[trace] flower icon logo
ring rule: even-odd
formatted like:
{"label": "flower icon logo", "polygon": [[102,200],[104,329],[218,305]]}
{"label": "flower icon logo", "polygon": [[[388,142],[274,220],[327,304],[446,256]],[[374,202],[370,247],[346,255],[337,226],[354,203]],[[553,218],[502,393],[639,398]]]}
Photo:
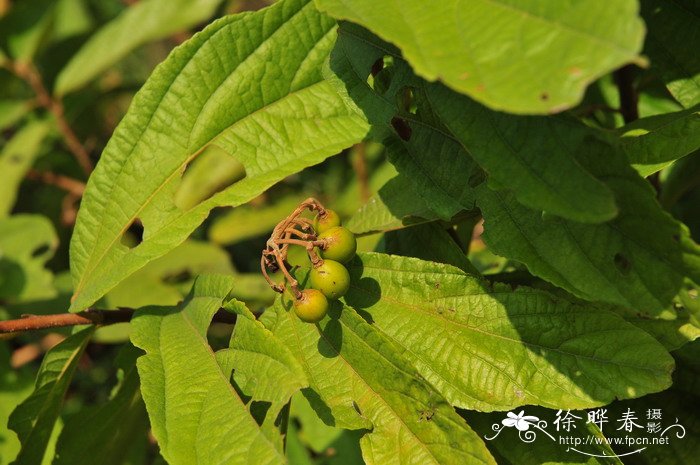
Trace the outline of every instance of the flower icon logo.
{"label": "flower icon logo", "polygon": [[525,415],[522,409],[517,415],[512,412],[507,412],[507,418],[502,420],[502,424],[506,427],[514,427],[520,431],[527,431],[531,425],[536,425],[540,418],[533,416]]}

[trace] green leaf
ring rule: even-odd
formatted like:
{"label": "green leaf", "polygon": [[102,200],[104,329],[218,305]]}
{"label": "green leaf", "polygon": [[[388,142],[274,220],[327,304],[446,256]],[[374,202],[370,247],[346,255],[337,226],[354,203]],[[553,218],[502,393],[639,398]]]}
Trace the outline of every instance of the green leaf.
{"label": "green leaf", "polygon": [[28,397],[31,393],[33,389],[34,374],[26,366],[21,368],[13,368],[10,363],[10,346],[3,340],[0,344],[0,463],[5,464],[14,459],[19,451],[21,446],[15,434],[6,427],[10,415],[13,409]]}
{"label": "green leaf", "polygon": [[7,217],[10,213],[15,203],[18,187],[40,152],[42,143],[48,134],[51,126],[47,121],[33,121],[22,127],[0,151],[0,218]]}
{"label": "green leaf", "polygon": [[117,17],[104,26],[92,36],[71,59],[59,74],[56,81],[55,90],[56,95],[63,95],[79,89],[126,56],[133,50],[146,43],[167,37],[177,32],[189,29],[211,17],[222,0],[144,0],[126,9]]}
{"label": "green leaf", "polygon": [[688,283],[673,300],[673,304],[657,316],[653,317],[642,315],[633,310],[616,307],[614,310],[623,316],[626,320],[647,332],[664,345],[667,350],[673,351],[700,337],[700,305],[693,296],[697,294],[698,287]]}
{"label": "green leaf", "polygon": [[47,218],[38,215],[20,214],[0,220],[0,299],[10,303],[15,303],[32,300],[46,299],[56,296],[56,291],[53,285],[53,274],[45,266],[46,262],[52,257],[58,245],[58,239],[52,224]]}
{"label": "green leaf", "polygon": [[407,177],[396,176],[385,183],[375,195],[360,208],[350,219],[345,226],[356,234],[362,234],[395,230],[410,226],[438,220],[439,218],[413,189],[412,184]]}
{"label": "green leaf", "polygon": [[106,403],[90,408],[84,408],[68,419],[58,441],[54,465],[60,465],[86,463],[98,463],[102,465],[122,465],[130,453],[133,446],[139,438],[147,436],[148,422],[145,409],[139,388],[139,381],[135,361],[140,352],[129,344],[118,357],[117,364],[121,372],[119,385],[115,393]]}
{"label": "green leaf", "polygon": [[440,80],[452,89],[465,94],[494,109],[517,113],[551,113],[573,106],[581,100],[587,84],[619,66],[636,60],[643,42],[644,26],[638,15],[638,3],[633,0],[621,0],[611,3],[604,0],[592,0],[573,2],[556,2],[497,0],[446,0],[438,2],[426,2],[422,0],[406,0],[400,3],[400,14],[396,13],[397,3],[390,0],[315,0],[320,8],[335,17],[362,24],[384,39],[398,46],[417,74],[431,81]]}
{"label": "green leaf", "polygon": [[613,194],[610,189],[577,161],[577,155],[593,131],[572,119],[565,117],[522,117],[493,112],[465,97],[457,96],[443,86],[431,86],[428,91],[429,104],[450,132],[469,154],[486,172],[491,187],[511,190],[520,203],[531,208],[540,210],[575,221],[597,223],[613,219],[618,212]]}
{"label": "green leaf", "polygon": [[673,353],[677,364],[677,369],[674,374],[674,389],[692,394],[696,396],[700,396],[700,341],[697,340],[686,345]]}
{"label": "green leaf", "polygon": [[138,359],[137,366],[142,385],[141,390],[151,423],[153,433],[159,444],[161,453],[170,464],[248,464],[251,456],[260,464],[277,464],[285,461],[281,453],[262,431],[229,381],[229,375],[223,372],[206,338],[207,329],[213,316],[222,305],[233,284],[232,277],[211,275],[198,278],[189,297],[179,307],[150,307],[138,310],[132,320],[133,329],[131,337],[133,344],[145,351],[145,355]]}
{"label": "green leaf", "polygon": [[240,302],[233,300],[226,304],[225,308],[237,316],[234,332],[231,338],[229,348],[217,352],[216,356],[224,374],[232,376],[237,390],[245,396],[250,414],[256,418],[264,433],[268,435],[270,441],[278,441],[278,450],[284,449],[278,426],[287,422],[280,423],[281,415],[286,415],[289,411],[282,411],[289,403],[293,394],[309,385],[304,370],[291,351],[257,320],[247,307]]}
{"label": "green leaf", "polygon": [[301,429],[298,433],[299,439],[310,447],[316,453],[321,454],[325,452],[346,430],[330,426],[324,423],[315,412],[309,402],[300,391],[293,396],[290,409],[290,418],[294,418],[299,422]]}
{"label": "green leaf", "polygon": [[37,377],[34,392],[14,410],[10,417],[8,427],[16,432],[22,444],[22,448],[13,464],[20,465],[41,464],[55,424],[59,416],[63,400],[77,366],[79,360],[89,341],[94,329],[90,326],[75,333],[55,346],[46,353]]}
{"label": "green leaf", "polygon": [[[176,50],[157,69],[135,98],[130,110],[117,128],[88,184],[81,206],[71,245],[71,265],[76,289],[71,311],[84,309],[137,269],[181,243],[204,220],[211,209],[218,206],[235,206],[245,203],[287,176],[319,162],[361,139],[368,129],[366,123],[331,82],[322,77],[320,69],[335,39],[335,23],[315,10],[312,4],[304,0],[285,0],[258,12],[227,17],[217,21]],[[183,171],[209,144],[218,146],[244,165],[247,177],[186,211],[177,208],[173,199]],[[125,231],[138,218],[145,228],[143,243],[130,249],[120,243]]]}
{"label": "green leaf", "polygon": [[662,346],[651,337],[613,313],[590,305],[577,304],[543,291],[522,287],[516,289],[500,284],[493,285],[450,266],[403,257],[374,254],[364,254],[349,265],[352,284],[344,302],[363,311],[378,329],[398,344],[417,369],[452,405],[485,411],[510,409],[517,406],[535,404],[556,408],[586,408],[605,404],[616,398],[635,397],[662,390],[669,386],[673,360]]}
{"label": "green leaf", "polygon": [[479,273],[469,261],[465,253],[458,245],[445,228],[435,223],[428,223],[414,227],[385,233],[383,250],[377,250],[385,253],[418,258],[425,260],[448,264],[456,267],[467,273],[478,275]]}
{"label": "green leaf", "polygon": [[[32,107],[31,102],[21,99],[6,99],[4,98],[0,100],[0,130],[4,130],[12,126],[22,119],[25,115],[31,111]],[[2,61],[0,57],[0,64]]]}
{"label": "green leaf", "polygon": [[438,464],[495,463],[481,441],[454,411],[451,406],[420,377],[402,355],[402,351],[362,318],[352,308],[333,305],[329,317],[314,325],[301,322],[289,308],[290,301],[283,305],[279,302],[267,312],[266,325],[292,349],[306,370],[311,389],[303,392],[323,420],[338,427],[372,429],[361,438],[363,457],[368,465],[378,464],[387,465],[403,463]]}
{"label": "green leaf", "polygon": [[181,183],[174,197],[175,205],[182,210],[187,210],[207,199],[222,189],[240,180],[245,177],[245,169],[243,165],[223,150],[213,145],[205,148],[201,154],[187,167],[187,171],[183,174]]}
{"label": "green leaf", "polygon": [[668,210],[672,207],[689,192],[693,190],[696,186],[700,185],[700,150],[692,154],[677,161],[670,166],[665,175],[659,196],[659,203]]}
{"label": "green leaf", "polygon": [[[614,220],[599,224],[583,223],[554,216],[548,211],[530,209],[520,203],[522,191],[510,192],[504,189],[517,181],[485,181],[486,177],[458,137],[449,131],[440,115],[441,109],[460,97],[438,84],[426,86],[427,99],[418,99],[416,112],[400,113],[402,124],[392,118],[391,134],[385,140],[390,160],[430,208],[444,218],[460,210],[471,210],[479,206],[485,220],[485,240],[493,252],[525,264],[531,272],[584,299],[609,302],[650,314],[664,310],[677,293],[686,275],[699,279],[700,267],[693,268],[689,263],[700,258],[700,253],[691,247],[683,250],[688,235],[684,227],[660,209],[650,185],[633,170],[621,150],[607,142],[608,136],[569,119],[559,118],[549,124],[558,130],[527,138],[536,142],[520,140],[520,144],[540,143],[546,145],[546,138],[561,139],[562,133],[571,134],[572,139],[561,145],[568,147],[577,164],[613,193],[619,212]],[[330,66],[344,78],[349,93],[373,123],[386,121],[402,109],[391,103],[401,95],[391,94],[406,82],[413,82],[418,96],[422,95],[422,84],[407,77],[399,66],[386,94],[371,89],[367,83],[358,78],[374,57],[385,53],[386,48],[355,28],[348,34],[344,26]],[[537,117],[510,117],[513,122],[541,119]]]}
{"label": "green leaf", "polygon": [[[423,196],[432,209],[444,219],[474,200],[472,189],[488,178],[490,186],[496,189],[510,189],[524,205],[577,221],[586,222],[602,222],[615,217],[618,211],[611,190],[581,165],[576,159],[585,138],[606,136],[569,118],[563,117],[521,117],[495,112],[442,86],[428,86],[427,94],[423,89],[424,83],[412,77],[406,66],[390,47],[360,28],[344,24],[340,30],[340,37],[330,67],[343,78],[350,94],[373,122],[390,124],[395,132],[397,122],[401,122],[407,132],[390,143],[390,160],[400,169],[419,168],[421,182],[416,182],[416,191],[432,190],[431,195]],[[391,82],[386,92],[370,88],[362,77],[368,74],[373,62],[388,53],[394,60],[393,66],[385,69]],[[393,103],[407,93],[407,88],[412,95],[409,105],[417,108],[407,110]],[[452,179],[449,188],[431,189],[431,178]],[[452,198],[448,191],[459,192],[459,198]],[[451,175],[455,172],[464,174],[462,179]],[[431,157],[423,156],[429,146]],[[398,150],[404,155],[391,157]]]}
{"label": "green leaf", "polygon": [[700,149],[700,104],[688,110],[654,116],[638,120],[617,130],[620,143],[629,160],[641,175],[645,177],[654,172],[658,171],[672,162]]}
{"label": "green leaf", "polygon": [[135,308],[151,305],[177,305],[189,291],[195,276],[199,274],[234,274],[234,270],[230,262],[229,256],[226,251],[210,243],[193,240],[188,240],[163,256],[153,261],[123,281],[106,295],[103,300],[104,308],[130,307]]}
{"label": "green leaf", "polygon": [[259,322],[255,318],[253,314],[240,302],[234,300],[226,304],[226,309],[238,315],[236,326],[230,341],[229,349],[225,351],[230,354],[231,365],[234,371],[233,377],[240,389],[254,400],[262,400],[272,403],[271,412],[279,412],[284,404],[288,403],[295,392],[308,385],[304,370],[295,357],[293,353]]}
{"label": "green leaf", "polygon": [[684,107],[689,108],[700,103],[700,57],[695,51],[700,45],[697,31],[700,29],[700,7],[695,0],[670,0],[662,2],[651,0],[640,0],[641,11],[648,28],[644,52],[649,56],[653,70],[660,75],[671,93]]}
{"label": "green leaf", "polygon": [[620,207],[620,216],[613,221],[599,225],[586,225],[548,216],[524,207],[509,195],[482,189],[479,202],[484,214],[484,239],[493,252],[524,263],[532,273],[586,300],[607,302],[634,309],[644,315],[654,315],[664,310],[681,287],[684,277],[689,273],[688,262],[697,258],[697,251],[683,251],[678,242],[687,240],[687,231],[659,208],[649,185],[635,174],[623,160],[602,157],[596,160],[599,151],[591,150],[588,166],[597,170],[600,175],[616,193]]}
{"label": "green leaf", "polygon": [[58,4],[57,0],[34,0],[34,1],[15,2],[9,12],[0,18],[0,44],[8,53],[11,58],[21,62],[31,62],[43,42],[50,33]]}
{"label": "green leaf", "polygon": [[231,210],[215,220],[208,231],[208,236],[210,240],[216,243],[225,245],[232,244],[269,233],[279,222],[283,218],[296,208],[307,196],[294,195],[285,197],[275,202],[261,206],[244,205]]}

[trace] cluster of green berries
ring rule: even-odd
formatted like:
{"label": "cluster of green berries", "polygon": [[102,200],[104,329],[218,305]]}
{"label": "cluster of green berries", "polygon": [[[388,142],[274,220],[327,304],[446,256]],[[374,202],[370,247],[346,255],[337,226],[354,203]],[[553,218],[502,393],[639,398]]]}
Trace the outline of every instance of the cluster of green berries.
{"label": "cluster of green berries", "polygon": [[[293,306],[295,313],[302,321],[314,323],[320,321],[327,313],[330,299],[338,299],[348,291],[350,284],[350,277],[347,269],[343,264],[351,260],[356,252],[356,240],[352,232],[342,226],[338,213],[323,207],[315,198],[308,198],[299,204],[295,210],[275,227],[261,255],[261,271],[271,288],[277,292],[284,293],[289,287],[295,299]],[[288,255],[291,246],[303,246],[310,259],[312,267],[308,279],[310,285],[309,289],[299,290],[299,283],[289,268]],[[282,271],[284,282],[279,283],[272,279],[268,272]],[[303,216],[304,211],[313,211],[317,213],[313,221]]]}
{"label": "cluster of green berries", "polygon": [[309,281],[311,288],[301,291],[293,305],[296,315],[303,321],[313,323],[320,321],[327,313],[329,305],[329,299],[333,300],[341,297],[348,291],[350,284],[350,278],[348,270],[343,264],[351,260],[355,256],[357,246],[354,234],[342,226],[339,216],[334,211],[326,209],[317,215],[314,221],[314,229],[317,235],[317,241],[323,244],[319,246],[321,259],[314,263],[309,275]]}

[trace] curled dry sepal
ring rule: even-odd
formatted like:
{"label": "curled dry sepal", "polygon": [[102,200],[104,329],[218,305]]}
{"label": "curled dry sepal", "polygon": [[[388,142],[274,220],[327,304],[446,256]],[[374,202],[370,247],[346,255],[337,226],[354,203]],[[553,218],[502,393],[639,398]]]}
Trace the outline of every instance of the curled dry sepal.
{"label": "curled dry sepal", "polygon": [[[329,304],[327,299],[336,299],[344,295],[350,287],[350,275],[343,264],[354,257],[356,250],[356,241],[353,233],[341,226],[340,218],[334,210],[326,209],[317,199],[309,198],[302,202],[291,214],[277,224],[268,240],[261,256],[261,272],[273,290],[282,293],[289,287],[295,299],[294,310],[298,317],[304,321],[313,323],[321,320],[327,313]],[[287,257],[291,244],[304,247],[310,259],[312,267],[309,277],[311,288],[300,290],[298,281],[291,273]],[[281,271],[284,280],[281,284],[274,281],[268,273]],[[316,212],[316,216],[313,221],[302,216],[305,211]]]}

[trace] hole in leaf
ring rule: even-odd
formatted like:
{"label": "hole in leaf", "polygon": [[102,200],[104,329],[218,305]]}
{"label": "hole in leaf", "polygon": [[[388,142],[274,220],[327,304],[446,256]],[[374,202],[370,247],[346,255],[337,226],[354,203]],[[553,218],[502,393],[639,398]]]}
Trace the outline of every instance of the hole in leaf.
{"label": "hole in leaf", "polygon": [[354,410],[359,414],[357,415],[363,416],[362,412],[358,404],[353,400],[352,402],[352,406]]}
{"label": "hole in leaf", "polygon": [[33,258],[37,258],[47,253],[50,249],[50,245],[46,244],[44,244],[39,246],[32,251],[31,256]]}
{"label": "hole in leaf", "polygon": [[393,57],[389,55],[385,55],[374,62],[370,69],[370,72],[367,78],[367,82],[370,87],[378,93],[383,94],[390,88],[391,82],[393,75]]}
{"label": "hole in leaf", "polygon": [[397,105],[400,111],[403,112],[413,114],[417,114],[417,105],[415,91],[414,87],[407,86],[403,86],[397,93]]}
{"label": "hole in leaf", "polygon": [[249,410],[251,415],[260,427],[263,423],[267,414],[267,413],[271,406],[271,402],[259,401],[255,400],[250,403]]}
{"label": "hole in leaf", "polygon": [[411,139],[412,130],[409,125],[407,121],[401,118],[397,117],[393,117],[391,121],[391,125],[395,131],[402,140],[407,141]]}
{"label": "hole in leaf", "polygon": [[120,240],[120,243],[130,249],[132,249],[136,247],[143,242],[144,233],[145,231],[140,218],[135,218],[131,222],[122,236]]}
{"label": "hole in leaf", "polygon": [[222,191],[246,177],[245,166],[221,148],[212,145],[205,148],[203,152],[189,163],[183,171],[180,184],[174,194],[174,203],[181,210],[188,210],[207,200],[216,194]]}
{"label": "hole in leaf", "polygon": [[614,263],[616,267],[623,275],[627,275],[630,271],[632,266],[631,262],[621,253],[617,253],[614,257]]}

